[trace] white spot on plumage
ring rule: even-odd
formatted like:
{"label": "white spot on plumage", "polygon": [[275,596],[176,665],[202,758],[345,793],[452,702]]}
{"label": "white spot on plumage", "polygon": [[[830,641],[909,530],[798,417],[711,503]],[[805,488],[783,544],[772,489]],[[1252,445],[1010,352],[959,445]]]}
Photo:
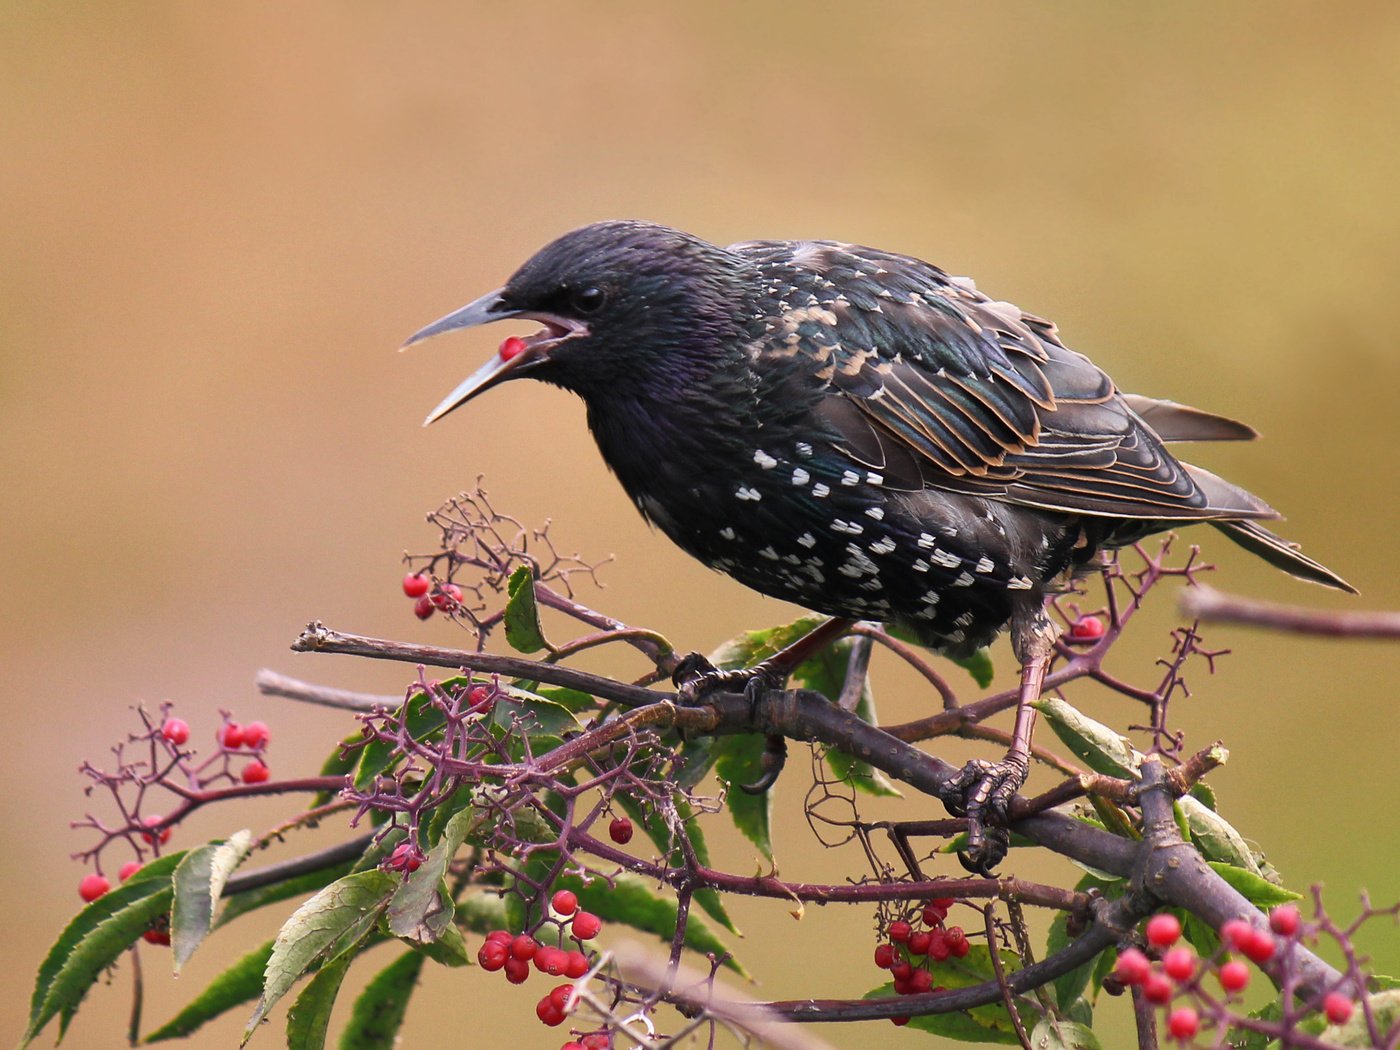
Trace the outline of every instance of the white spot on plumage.
{"label": "white spot on plumage", "polygon": [[1030,578],[1025,576],[1015,577],[1008,581],[1006,585],[1008,589],[1017,590],[1027,590],[1032,588],[1033,584]]}
{"label": "white spot on plumage", "polygon": [[950,633],[946,637],[947,641],[952,644],[958,644],[963,642],[967,638],[963,629],[957,629]]}
{"label": "white spot on plumage", "polygon": [[792,475],[792,484],[798,486],[805,485],[810,479],[810,473],[804,469],[799,467],[794,469]]}
{"label": "white spot on plumage", "polygon": [[814,536],[809,532],[805,532],[797,538],[797,542],[801,545],[809,549],[815,546],[816,540]]}
{"label": "white spot on plumage", "polygon": [[929,563],[922,559],[918,559],[913,563],[912,567],[915,571],[922,572],[928,572],[930,568]]}
{"label": "white spot on plumage", "polygon": [[833,520],[831,524],[832,530],[839,533],[854,535],[859,535],[863,533],[863,526],[858,523],[846,521],[838,518]]}
{"label": "white spot on plumage", "polygon": [[880,540],[870,545],[869,548],[872,553],[879,554],[885,554],[895,550],[897,545],[895,540],[889,536],[885,536]]}
{"label": "white spot on plumage", "polygon": [[926,532],[922,532],[917,540],[917,545],[922,548],[927,549],[932,548],[936,542],[936,537]]}
{"label": "white spot on plumage", "polygon": [[975,617],[973,611],[967,610],[954,619],[954,624],[960,627],[966,627],[971,625]]}
{"label": "white spot on plumage", "polygon": [[777,553],[770,545],[758,551],[759,555],[770,560],[778,560],[780,556]]}
{"label": "white spot on plumage", "polygon": [[857,471],[848,470],[844,471],[841,479],[841,483],[846,486],[854,486],[860,483],[860,475]]}
{"label": "white spot on plumage", "polygon": [[763,470],[772,469],[778,465],[778,460],[771,456],[761,449],[756,449],[754,453],[754,462],[759,465]]}
{"label": "white spot on plumage", "polygon": [[865,512],[867,516],[877,521],[883,520],[884,514],[884,510],[880,507],[877,506],[868,508]]}
{"label": "white spot on plumage", "polygon": [[736,532],[730,527],[727,526],[719,530],[719,535],[723,538],[731,541],[736,538]]}
{"label": "white spot on plumage", "polygon": [[823,498],[830,494],[830,488],[826,485],[822,483],[818,483],[812,486],[812,493],[815,498]]}
{"label": "white spot on plumage", "polygon": [[867,483],[876,486],[882,485],[884,480],[883,476],[877,473],[872,472],[868,472],[866,476]]}
{"label": "white spot on plumage", "polygon": [[937,548],[934,548],[931,552],[930,556],[933,562],[944,568],[957,568],[961,563],[961,559],[955,555]]}
{"label": "white spot on plumage", "polygon": [[760,493],[755,489],[741,485],[735,492],[736,499],[752,501],[758,502],[762,498]]}
{"label": "white spot on plumage", "polygon": [[941,596],[937,590],[930,589],[921,596],[920,601],[930,606],[936,606],[940,600]]}
{"label": "white spot on plumage", "polygon": [[813,453],[813,448],[809,443],[800,441],[795,444],[795,450],[798,456],[805,458],[811,457]]}
{"label": "white spot on plumage", "polygon": [[982,574],[989,573],[994,570],[994,563],[988,557],[984,556],[980,558],[975,567],[975,571]]}
{"label": "white spot on plumage", "polygon": [[964,570],[956,580],[950,586],[957,587],[966,587],[972,585],[974,578],[971,574]]}

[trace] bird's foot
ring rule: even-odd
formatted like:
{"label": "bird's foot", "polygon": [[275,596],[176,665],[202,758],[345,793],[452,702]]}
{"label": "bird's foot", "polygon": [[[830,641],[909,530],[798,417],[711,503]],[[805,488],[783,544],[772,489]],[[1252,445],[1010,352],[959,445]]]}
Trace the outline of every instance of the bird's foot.
{"label": "bird's foot", "polygon": [[[717,691],[741,691],[748,702],[750,721],[756,721],[760,702],[767,690],[784,688],[790,671],[786,667],[765,661],[746,668],[731,670],[718,669],[700,653],[691,653],[681,661],[673,675],[678,701],[685,706],[700,705],[707,694]],[[765,747],[760,757],[759,777],[753,782],[739,785],[744,792],[751,794],[763,794],[775,783],[785,764],[787,752],[785,736],[770,733],[765,740]]]}
{"label": "bird's foot", "polygon": [[988,876],[1005,857],[1010,845],[1010,834],[1007,829],[1010,803],[1028,777],[1029,767],[1025,760],[1014,754],[999,763],[976,759],[968,762],[957,776],[944,787],[940,795],[951,812],[968,819],[967,848],[959,854],[959,860],[968,871]]}

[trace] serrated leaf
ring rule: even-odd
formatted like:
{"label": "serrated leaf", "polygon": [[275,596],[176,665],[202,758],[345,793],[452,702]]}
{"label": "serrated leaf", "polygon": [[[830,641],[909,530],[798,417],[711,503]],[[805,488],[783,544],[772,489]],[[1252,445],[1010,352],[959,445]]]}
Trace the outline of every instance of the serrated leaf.
{"label": "serrated leaf", "polygon": [[1092,1030],[1076,1022],[1045,1017],[1036,1025],[1031,1035],[1031,1045],[1038,1050],[1102,1050],[1102,1046]]}
{"label": "serrated leaf", "polygon": [[150,1043],[175,1038],[184,1038],[212,1019],[235,1007],[255,1000],[261,992],[265,968],[275,943],[270,939],[265,944],[244,956],[217,977],[188,1005],[172,1019],[146,1037],[145,1042]]}
{"label": "serrated leaf", "polygon": [[322,966],[302,990],[288,1011],[286,1033],[288,1050],[323,1050],[335,1001],[355,954],[347,950]]}
{"label": "serrated leaf", "polygon": [[743,791],[741,785],[757,782],[762,774],[761,758],[766,744],[764,736],[752,734],[736,734],[718,738],[713,745],[716,775],[729,785],[726,795],[726,806],[735,825],[761,852],[766,859],[772,862],[771,821],[772,796],[769,790],[756,795]]}
{"label": "serrated leaf", "polygon": [[153,860],[128,879],[82,909],[67,925],[39,967],[32,996],[29,1022],[20,1046],[27,1045],[58,1012],[70,1017],[102,971],[141,935],[153,919],[168,911],[172,894],[170,875],[184,856],[184,851]]}
{"label": "serrated leaf", "polygon": [[[503,695],[498,697],[492,709],[491,724],[502,730],[508,729],[516,719],[523,719],[529,727],[529,735],[534,742],[542,735],[559,738],[582,730],[583,726],[568,707],[538,694],[515,687],[503,687]],[[545,748],[537,746],[536,753],[542,752]]]}
{"label": "serrated leaf", "polygon": [[416,943],[432,943],[451,925],[454,913],[453,900],[444,883],[447,868],[480,815],[468,807],[459,811],[447,822],[440,840],[426,855],[417,870],[410,873],[394,894],[387,911],[389,929],[396,936]]}
{"label": "serrated leaf", "polygon": [[1268,908],[1291,901],[1302,899],[1303,895],[1277,885],[1245,869],[1221,861],[1208,861],[1209,866],[1225,881],[1244,896],[1258,908]]}
{"label": "serrated leaf", "polygon": [[1066,702],[1056,697],[1044,697],[1033,704],[1045,717],[1052,730],[1067,748],[1096,772],[1125,779],[1135,780],[1140,778],[1141,753],[1136,750],[1127,739],[1107,726],[1085,715]]}
{"label": "serrated leaf", "polygon": [[1261,875],[1257,862],[1240,834],[1232,825],[1188,793],[1177,800],[1186,818],[1192,840],[1208,861],[1220,861],[1244,869],[1257,876]]}
{"label": "serrated leaf", "polygon": [[422,967],[423,957],[415,952],[408,952],[385,968],[372,979],[355,1002],[350,1019],[339,1043],[340,1050],[383,1050],[397,1045],[397,1036],[403,1021],[411,995]]}
{"label": "serrated leaf", "polygon": [[[795,683],[825,696],[834,702],[839,698],[847,676],[854,639],[843,639],[826,647],[793,670],[792,677]],[[880,771],[865,761],[834,748],[828,748],[825,757],[835,776],[863,792],[878,796],[902,797],[891,781]],[[855,712],[857,716],[870,725],[878,725],[870,678],[866,675]]]}
{"label": "serrated leaf", "polygon": [[215,928],[222,928],[241,916],[264,906],[296,897],[304,897],[321,889],[350,872],[354,862],[346,861],[318,870],[309,872],[278,882],[230,895],[227,899],[215,922]]}
{"label": "serrated leaf", "polygon": [[1209,809],[1213,811],[1218,809],[1218,802],[1216,793],[1212,787],[1204,781],[1200,780],[1193,784],[1189,790],[1189,794],[1196,798]]}
{"label": "serrated leaf", "polygon": [[322,890],[299,908],[287,921],[277,935],[265,972],[263,993],[247,1026],[243,1040],[245,1044],[272,1008],[301,976],[312,967],[335,957],[358,942],[374,929],[399,882],[393,874],[375,869],[348,875]]}
{"label": "serrated leaf", "polygon": [[507,583],[508,599],[504,614],[505,638],[511,647],[524,654],[531,654],[544,649],[552,649],[544,636],[537,607],[533,574],[531,566],[521,565],[512,573]]}
{"label": "serrated leaf", "polygon": [[[639,877],[625,873],[614,876],[611,887],[601,879],[585,884],[575,876],[564,877],[556,881],[557,887],[572,889],[577,895],[582,909],[593,913],[608,922],[619,923],[656,936],[664,941],[670,941],[676,929],[678,910],[675,900],[659,896]],[[700,953],[712,952],[719,956],[729,949],[711,927],[692,911],[687,918],[685,946]],[[725,965],[736,973],[747,978],[750,974],[732,955]]]}
{"label": "serrated leaf", "polygon": [[178,976],[181,969],[213,927],[224,886],[232,873],[248,855],[254,843],[252,833],[244,828],[221,843],[213,843],[190,850],[175,870],[173,881],[174,896],[171,917],[171,934],[174,974]]}

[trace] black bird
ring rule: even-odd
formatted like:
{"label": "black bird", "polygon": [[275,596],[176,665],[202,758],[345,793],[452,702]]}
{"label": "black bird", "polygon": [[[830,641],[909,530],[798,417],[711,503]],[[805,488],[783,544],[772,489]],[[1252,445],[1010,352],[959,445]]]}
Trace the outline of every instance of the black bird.
{"label": "black bird", "polygon": [[1026,778],[1033,707],[1055,637],[1044,613],[1046,594],[1089,566],[1095,554],[1179,525],[1207,521],[1245,548],[1295,576],[1350,591],[1348,583],[1257,523],[1281,516],[1252,494],[1170,455],[1165,442],[1254,438],[1246,425],[1176,403],[1120,393],[1105,372],[1061,342],[1055,325],[979,292],[973,283],[909,256],[826,241],[753,241],[722,248],[675,229],[639,221],[609,221],[567,233],[538,252],[501,287],[416,333],[409,341],[498,320],[526,317],[544,326],[528,339],[507,339],[499,354],[456,388],[428,417],[429,424],[498,382],[532,376],[582,396],[599,450],[642,514],[694,557],[759,591],[836,617],[829,635],[853,619],[895,623],[944,652],[967,653],[988,643],[1007,625],[1023,674],[1014,742],[1003,763],[969,762],[949,800],[975,827],[969,861],[983,871],[1000,859],[1006,833],[983,837],[983,818],[1004,826],[1006,805]]}

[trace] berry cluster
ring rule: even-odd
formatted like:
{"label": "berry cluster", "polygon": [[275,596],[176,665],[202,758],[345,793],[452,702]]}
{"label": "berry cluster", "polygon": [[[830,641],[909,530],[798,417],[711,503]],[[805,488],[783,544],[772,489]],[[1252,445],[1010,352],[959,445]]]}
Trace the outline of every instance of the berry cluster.
{"label": "berry cluster", "polygon": [[[906,995],[942,990],[942,986],[935,985],[932,968],[951,958],[961,958],[967,955],[970,944],[963,930],[958,926],[944,927],[947,915],[954,902],[953,898],[937,898],[926,902],[915,922],[900,919],[890,922],[886,931],[888,942],[877,946],[874,953],[875,966],[891,972],[895,994]],[[906,1016],[893,1018],[895,1025],[905,1025],[910,1019]],[[922,920],[922,930],[917,920]]]}
{"label": "berry cluster", "polygon": [[[550,899],[551,910],[559,930],[561,944],[566,931],[577,947],[569,949],[556,945],[544,944],[528,933],[513,934],[506,930],[496,930],[488,934],[478,954],[479,965],[487,972],[503,971],[507,980],[513,984],[522,984],[530,977],[532,963],[534,969],[549,976],[578,980],[588,974],[592,964],[581,942],[592,940],[602,930],[602,921],[597,915],[579,909],[577,895],[569,890],[557,890]],[[569,997],[574,985],[562,984],[552,989],[536,1004],[536,1015],[549,1028],[561,1025],[573,1007]],[[583,1037],[582,1043],[569,1043],[564,1046],[607,1047],[608,1038],[605,1032]]]}
{"label": "berry cluster", "polygon": [[[1148,952],[1133,947],[1121,951],[1111,978],[1120,987],[1139,987],[1144,1000],[1167,1009],[1176,999],[1187,998],[1193,1002],[1176,1006],[1166,1015],[1166,1027],[1172,1038],[1184,1044],[1195,1037],[1202,1027],[1201,1007],[1218,1014],[1216,1001],[1201,981],[1211,970],[1228,1000],[1244,990],[1251,978],[1247,963],[1230,957],[1227,952],[1238,953],[1259,966],[1272,960],[1280,950],[1279,937],[1287,944],[1301,936],[1302,924],[1298,909],[1292,905],[1282,905],[1270,912],[1270,931],[1259,929],[1242,920],[1228,920],[1219,931],[1223,947],[1219,959],[1201,960],[1190,946],[1178,943],[1183,929],[1176,916],[1164,913],[1151,917],[1144,929]],[[1355,1008],[1350,998],[1335,990],[1324,997],[1321,1006],[1330,1023],[1344,1023]],[[1155,964],[1149,953],[1159,958]]]}
{"label": "berry cluster", "polygon": [[451,614],[462,606],[464,594],[460,587],[452,583],[441,583],[435,587],[431,578],[423,573],[410,573],[403,578],[402,587],[404,594],[415,601],[414,608],[415,615],[421,620],[426,620],[439,610]]}

